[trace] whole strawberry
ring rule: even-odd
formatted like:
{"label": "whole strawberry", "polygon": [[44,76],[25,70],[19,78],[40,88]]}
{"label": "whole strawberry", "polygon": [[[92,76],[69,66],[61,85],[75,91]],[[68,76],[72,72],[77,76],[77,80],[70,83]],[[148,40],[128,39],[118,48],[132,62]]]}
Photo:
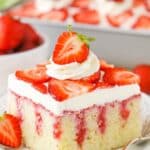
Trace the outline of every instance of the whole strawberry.
{"label": "whole strawberry", "polygon": [[13,18],[7,15],[4,15],[0,16],[0,52],[3,53],[8,53],[12,51],[20,45],[23,40],[24,35],[24,31],[22,25],[19,20]]}
{"label": "whole strawberry", "polygon": [[140,80],[142,80],[140,82],[141,90],[146,93],[150,94],[150,65],[146,64],[140,64],[142,65],[138,65],[134,68],[134,72],[140,76]]}

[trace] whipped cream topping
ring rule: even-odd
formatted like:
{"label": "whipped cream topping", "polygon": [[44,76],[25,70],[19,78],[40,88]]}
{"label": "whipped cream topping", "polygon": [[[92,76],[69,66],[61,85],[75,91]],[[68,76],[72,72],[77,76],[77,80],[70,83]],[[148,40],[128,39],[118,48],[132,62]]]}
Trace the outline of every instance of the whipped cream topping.
{"label": "whipped cream topping", "polygon": [[136,95],[140,94],[140,89],[138,85],[136,84],[127,85],[121,86],[116,86],[109,88],[101,89],[97,89],[91,92],[87,93],[74,97],[62,102],[57,101],[49,94],[43,94],[33,88],[31,84],[28,83],[21,80],[18,80],[14,74],[12,74],[9,76],[8,83],[8,87],[10,91],[12,91],[21,96],[26,97],[30,99],[34,102],[43,106],[52,112],[57,115],[61,115],[64,111],[78,111],[82,109],[90,107],[94,105],[103,105],[106,103],[112,102],[115,100],[121,101],[129,98],[134,95]]}
{"label": "whipped cream topping", "polygon": [[50,11],[50,10],[55,8],[58,9],[68,6],[70,3],[71,5],[72,0],[35,0],[36,7],[39,12],[46,12]]}
{"label": "whipped cream topping", "polygon": [[61,65],[55,64],[52,60],[51,58],[50,60],[50,64],[47,65],[47,75],[48,75],[57,79],[63,80],[66,79],[72,79],[74,80],[89,76],[96,72],[100,69],[100,64],[99,60],[96,55],[92,52],[90,50],[87,60],[83,61],[85,62],[80,63],[74,62],[69,64]]}
{"label": "whipped cream topping", "polygon": [[131,0],[123,0],[125,1],[118,3],[120,2],[116,2],[112,0],[97,0],[97,7],[99,7],[100,13],[103,15],[111,14],[112,15],[118,15],[126,10],[130,9],[131,8],[132,8],[133,1]]}

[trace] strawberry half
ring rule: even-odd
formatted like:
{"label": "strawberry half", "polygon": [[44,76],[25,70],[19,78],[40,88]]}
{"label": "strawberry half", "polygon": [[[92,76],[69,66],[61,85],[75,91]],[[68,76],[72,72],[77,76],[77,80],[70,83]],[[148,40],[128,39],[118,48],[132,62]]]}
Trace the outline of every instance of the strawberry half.
{"label": "strawberry half", "polygon": [[16,71],[16,74],[15,74],[18,79],[21,80],[26,81],[24,82],[35,83],[41,83],[46,82],[48,81],[50,77],[46,75],[46,69],[43,67],[35,67],[37,68],[27,70],[23,70],[22,72],[22,70]]}
{"label": "strawberry half", "polygon": [[150,29],[150,17],[148,16],[140,16],[137,21],[133,26],[132,28],[135,29]]}
{"label": "strawberry half", "polygon": [[75,32],[67,31],[69,32],[63,32],[59,37],[54,49],[52,58],[55,63],[60,65],[67,64],[74,62],[76,62],[81,63],[87,59],[89,52],[89,48],[87,42],[88,41],[89,41],[87,37],[83,35],[79,34]]}
{"label": "strawberry half", "polygon": [[103,76],[104,82],[105,82],[112,85],[123,85],[130,84],[139,83],[140,81],[140,80],[139,76],[135,74],[132,72],[128,71],[123,68],[111,68],[113,69],[109,69],[105,71],[104,78]]}
{"label": "strawberry half", "polygon": [[72,4],[70,5],[73,7],[86,8],[90,5],[91,1],[92,0],[73,0]]}
{"label": "strawberry half", "polygon": [[20,123],[19,119],[9,114],[4,114],[0,119],[0,144],[2,144],[6,146],[8,146],[12,148],[16,148],[20,147],[22,139],[22,137]]}
{"label": "strawberry half", "polygon": [[142,91],[147,93],[150,94],[150,65],[146,64],[142,64],[140,65],[139,65],[134,68],[134,72],[138,75],[140,76],[140,83],[141,89]]}
{"label": "strawberry half", "polygon": [[131,17],[133,16],[133,12],[130,10],[126,10],[128,11],[124,11],[124,12],[120,14],[115,16],[109,15],[107,15],[107,19],[110,24],[114,27],[119,27]]}
{"label": "strawberry half", "polygon": [[100,22],[100,15],[98,11],[97,10],[89,9],[81,9],[80,11],[75,14],[74,14],[73,18],[75,22],[79,23],[90,24],[99,24]]}
{"label": "strawberry half", "polygon": [[89,92],[93,90],[93,88],[94,90],[96,86],[95,84],[82,81],[78,81],[66,80],[59,80],[52,78],[49,82],[48,90],[51,95],[58,101],[63,101],[69,98]]}

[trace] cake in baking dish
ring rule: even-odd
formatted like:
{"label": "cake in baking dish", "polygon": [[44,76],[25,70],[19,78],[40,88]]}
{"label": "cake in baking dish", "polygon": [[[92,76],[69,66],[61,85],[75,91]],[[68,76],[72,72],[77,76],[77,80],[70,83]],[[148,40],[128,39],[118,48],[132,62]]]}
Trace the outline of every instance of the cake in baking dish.
{"label": "cake in baking dish", "polygon": [[16,16],[27,17],[33,17],[37,18],[41,20],[49,20],[52,22],[64,22],[68,24],[77,23],[84,24],[97,25],[95,26],[98,30],[99,28],[100,27],[105,27],[112,28],[112,27],[124,29],[134,29],[138,30],[141,29],[145,29],[149,30],[150,28],[150,4],[149,0],[56,0],[34,0],[28,2],[22,6],[14,9],[9,12],[9,14]]}
{"label": "cake in baking dish", "polygon": [[23,135],[23,143],[29,148],[33,150],[84,150],[109,150],[121,147],[127,144],[128,142],[141,135],[141,124],[140,107],[141,95],[138,83],[139,83],[139,79],[137,75],[123,68],[119,68],[107,63],[103,60],[100,60],[89,48],[89,43],[92,39],[76,32],[70,31],[66,31],[60,35],[57,41],[51,58],[46,63],[37,65],[36,67],[28,70],[19,70],[9,76],[8,83],[8,113],[12,114],[20,118],[21,127]]}

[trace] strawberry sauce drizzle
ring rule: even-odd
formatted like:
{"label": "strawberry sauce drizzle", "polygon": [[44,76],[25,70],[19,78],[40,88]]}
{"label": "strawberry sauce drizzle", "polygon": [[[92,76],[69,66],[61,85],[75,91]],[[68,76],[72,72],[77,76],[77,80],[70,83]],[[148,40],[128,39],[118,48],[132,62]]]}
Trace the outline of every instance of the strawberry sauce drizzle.
{"label": "strawberry sauce drizzle", "polygon": [[16,95],[14,96],[16,96],[16,100],[17,112],[20,122],[21,124],[23,121],[22,108],[22,101],[20,96]]}
{"label": "strawberry sauce drizzle", "polygon": [[127,103],[128,104],[130,100],[125,100],[121,102],[120,105],[120,113],[121,117],[125,120],[127,120],[130,114],[130,112],[127,107]]}
{"label": "strawberry sauce drizzle", "polygon": [[43,119],[39,110],[39,108],[36,104],[35,107],[35,115],[36,119],[35,122],[36,130],[39,136],[41,134],[42,130]]}
{"label": "strawberry sauce drizzle", "polygon": [[98,122],[98,126],[101,133],[104,134],[106,129],[106,106],[102,106],[101,108],[101,106],[97,109],[99,109]]}
{"label": "strawberry sauce drizzle", "polygon": [[53,126],[54,130],[53,129],[53,134],[54,138],[59,139],[61,138],[62,131],[61,130],[61,118],[60,117],[56,117],[55,122]]}
{"label": "strawberry sauce drizzle", "polygon": [[81,112],[77,114],[76,115],[76,122],[77,120],[76,128],[77,132],[76,133],[76,140],[79,145],[82,146],[82,144],[85,138],[86,132],[85,122],[85,118],[84,111]]}

